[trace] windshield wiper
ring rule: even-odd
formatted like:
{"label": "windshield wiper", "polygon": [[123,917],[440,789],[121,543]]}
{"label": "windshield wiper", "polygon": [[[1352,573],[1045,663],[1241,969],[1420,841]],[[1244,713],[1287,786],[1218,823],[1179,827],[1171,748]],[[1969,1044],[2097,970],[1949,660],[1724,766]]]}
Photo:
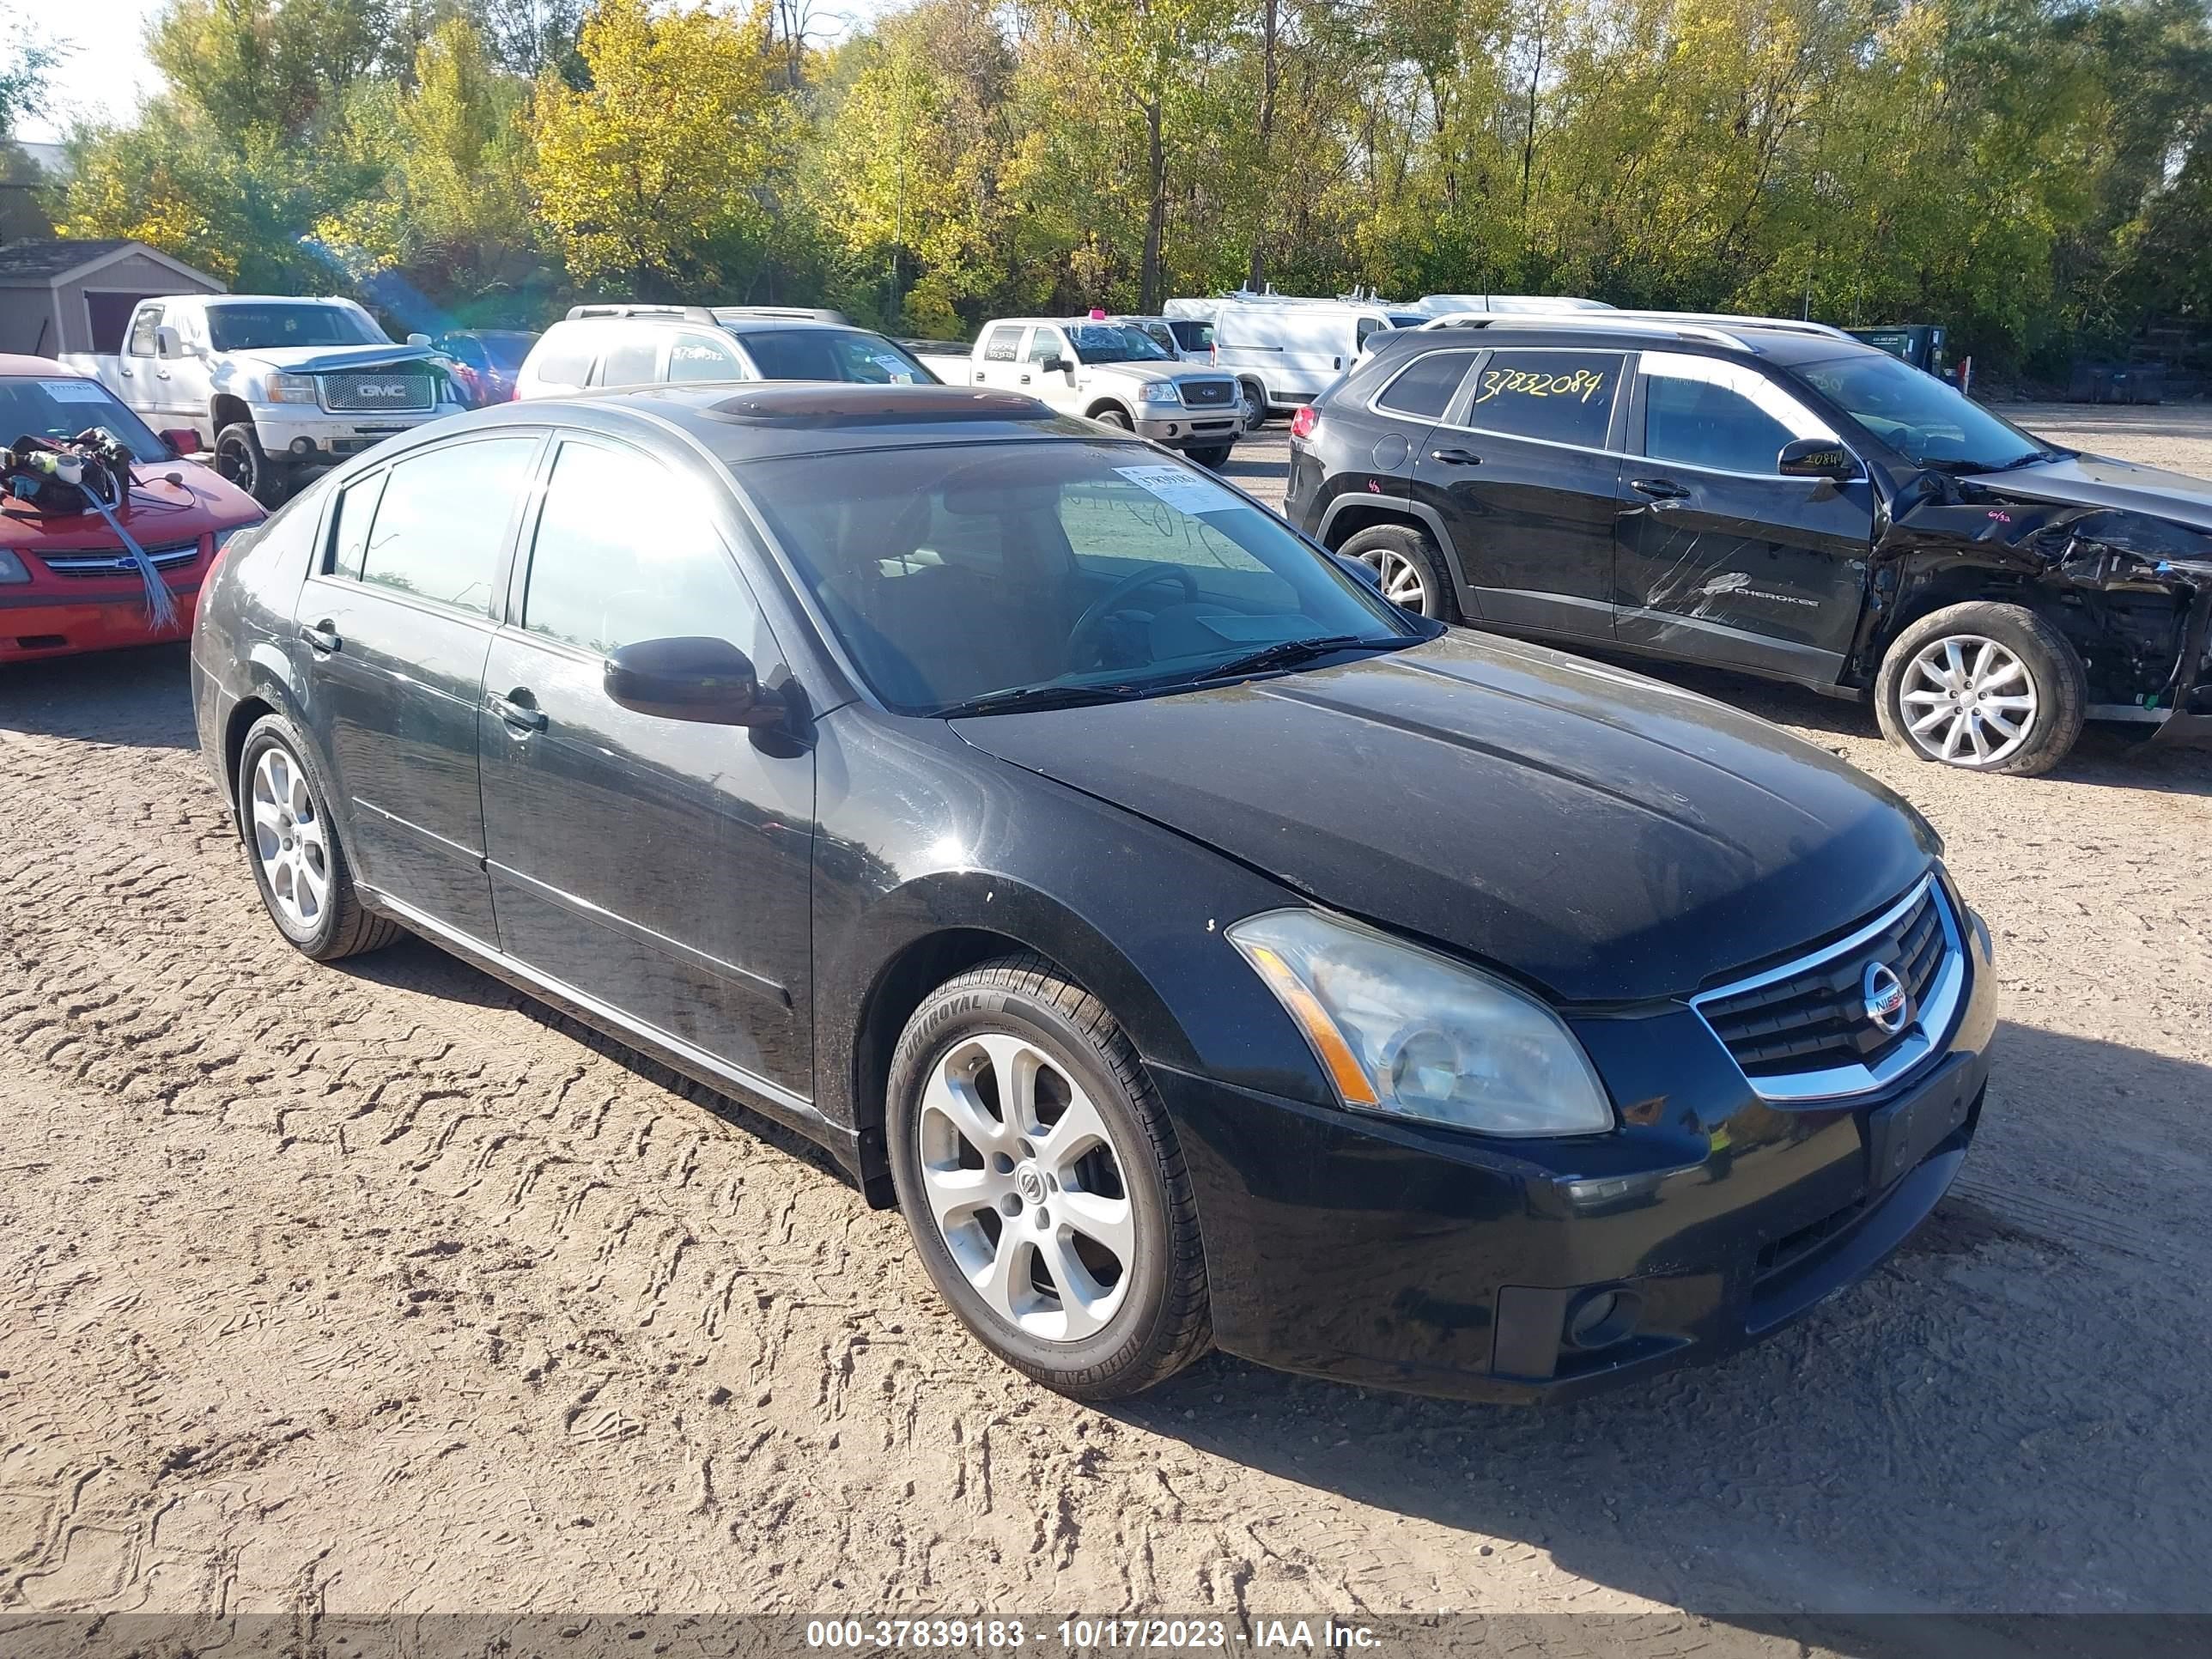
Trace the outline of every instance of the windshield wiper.
{"label": "windshield wiper", "polygon": [[1124,685],[1075,685],[1047,684],[994,691],[940,708],[936,715],[947,719],[1000,712],[1011,709],[1030,710],[1081,706],[1092,703],[1132,700],[1150,695],[1162,688]]}
{"label": "windshield wiper", "polygon": [[1386,647],[1410,642],[1395,639],[1372,639],[1357,635],[1346,635],[1279,641],[1204,670],[1195,678],[1211,681],[1291,666],[1345,649],[1358,647]]}

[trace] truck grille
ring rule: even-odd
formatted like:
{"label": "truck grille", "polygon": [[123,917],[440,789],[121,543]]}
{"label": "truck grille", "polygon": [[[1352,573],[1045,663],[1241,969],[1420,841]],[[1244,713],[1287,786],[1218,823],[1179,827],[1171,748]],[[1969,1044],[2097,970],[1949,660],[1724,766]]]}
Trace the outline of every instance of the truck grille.
{"label": "truck grille", "polygon": [[[137,575],[138,567],[130,555],[118,548],[63,554],[42,554],[36,556],[52,574],[59,577],[83,579]],[[200,544],[196,541],[146,549],[147,554],[157,570],[168,571],[187,565],[198,556]]]}
{"label": "truck grille", "polygon": [[[1960,927],[1940,882],[1930,875],[1891,909],[1837,944],[1784,966],[1699,995],[1692,1003],[1763,1098],[1802,1101],[1862,1093],[1883,1086],[1920,1062],[1947,1034],[1965,985],[1966,956]],[[1886,1031],[1869,1009],[1869,976],[1880,968],[1896,975],[1908,998],[1903,1024]]]}
{"label": "truck grille", "polygon": [[411,367],[399,369],[373,369],[326,372],[319,375],[325,408],[335,411],[382,412],[429,410],[434,405],[433,376],[426,370]]}
{"label": "truck grille", "polygon": [[1191,406],[1224,406],[1234,402],[1235,388],[1231,380],[1183,380],[1179,387],[1185,404]]}

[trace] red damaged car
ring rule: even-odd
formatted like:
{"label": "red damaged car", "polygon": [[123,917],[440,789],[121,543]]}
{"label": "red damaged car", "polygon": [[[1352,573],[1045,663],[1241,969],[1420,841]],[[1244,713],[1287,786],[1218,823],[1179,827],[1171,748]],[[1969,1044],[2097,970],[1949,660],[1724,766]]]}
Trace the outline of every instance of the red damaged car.
{"label": "red damaged car", "polygon": [[[234,533],[265,516],[257,502],[206,466],[183,457],[198,448],[194,434],[157,434],[98,382],[48,359],[0,355],[0,447],[9,458],[0,480],[0,662],[183,640],[191,633],[198,594],[219,550]],[[72,479],[88,467],[106,485],[111,510],[104,514]],[[167,590],[167,603],[157,605],[148,584],[156,579]],[[134,541],[152,568],[150,575],[129,545]]]}

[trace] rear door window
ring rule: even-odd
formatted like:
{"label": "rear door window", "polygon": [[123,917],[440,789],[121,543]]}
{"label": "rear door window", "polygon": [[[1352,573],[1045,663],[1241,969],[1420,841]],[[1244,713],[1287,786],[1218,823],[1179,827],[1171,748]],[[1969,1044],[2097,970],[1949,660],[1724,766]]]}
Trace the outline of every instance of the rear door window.
{"label": "rear door window", "polygon": [[1562,349],[1495,350],[1475,379],[1464,424],[1474,429],[1594,449],[1604,448],[1623,367],[1623,355]]}
{"label": "rear door window", "polygon": [[1422,356],[1397,374],[1376,398],[1377,409],[1431,421],[1442,418],[1478,355],[1474,350],[1434,351]]}
{"label": "rear door window", "polygon": [[[448,444],[410,457],[390,467],[359,566],[362,582],[477,614],[491,615],[496,576],[509,525],[539,444],[535,435]],[[343,557],[346,532],[342,511],[338,547]]]}
{"label": "rear door window", "polygon": [[656,381],[659,337],[652,331],[628,330],[608,348],[595,380],[598,385],[613,386],[647,385]]}
{"label": "rear door window", "polygon": [[726,341],[704,334],[683,334],[672,343],[667,378],[673,382],[723,381],[748,379],[732,348]]}
{"label": "rear door window", "polygon": [[580,387],[585,384],[591,368],[592,348],[588,331],[571,330],[550,335],[536,355],[531,372],[540,383],[561,387]]}
{"label": "rear door window", "polygon": [[993,329],[987,337],[983,356],[986,362],[1011,363],[1018,360],[1023,331],[1021,325],[1001,325]]}

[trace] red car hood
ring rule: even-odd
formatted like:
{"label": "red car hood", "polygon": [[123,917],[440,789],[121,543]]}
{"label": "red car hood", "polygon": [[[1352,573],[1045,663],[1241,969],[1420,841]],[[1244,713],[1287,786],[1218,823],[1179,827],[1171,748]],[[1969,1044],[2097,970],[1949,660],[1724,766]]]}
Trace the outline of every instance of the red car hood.
{"label": "red car hood", "polygon": [[[143,547],[173,546],[213,532],[258,522],[265,514],[249,495],[225,481],[210,467],[193,461],[179,460],[133,467],[135,483],[129,502],[117,512],[118,520]],[[0,546],[19,550],[60,552],[114,547],[115,537],[100,514],[90,511],[62,516],[43,516],[28,503],[11,499],[0,505]]]}

